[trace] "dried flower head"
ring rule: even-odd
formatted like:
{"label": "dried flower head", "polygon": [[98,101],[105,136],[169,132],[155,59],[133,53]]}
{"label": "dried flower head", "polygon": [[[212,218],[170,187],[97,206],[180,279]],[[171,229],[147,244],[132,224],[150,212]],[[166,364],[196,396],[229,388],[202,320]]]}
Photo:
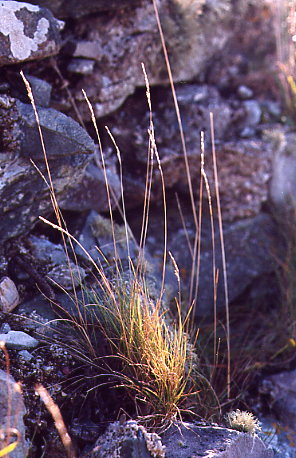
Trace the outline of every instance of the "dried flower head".
{"label": "dried flower head", "polygon": [[256,431],[261,429],[259,423],[258,419],[251,413],[246,411],[241,411],[239,409],[230,412],[226,416],[227,420],[229,424],[230,428],[234,429],[238,431],[254,434],[256,433]]}

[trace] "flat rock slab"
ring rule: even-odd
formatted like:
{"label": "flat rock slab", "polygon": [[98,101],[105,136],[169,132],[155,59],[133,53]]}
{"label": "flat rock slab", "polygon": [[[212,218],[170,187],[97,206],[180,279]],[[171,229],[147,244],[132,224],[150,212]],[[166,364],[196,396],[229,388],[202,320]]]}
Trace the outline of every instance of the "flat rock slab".
{"label": "flat rock slab", "polygon": [[34,348],[37,348],[39,341],[27,334],[21,331],[10,331],[6,334],[0,334],[0,341],[3,341],[7,347],[8,348],[18,350],[26,350]]}
{"label": "flat rock slab", "polygon": [[216,458],[271,458],[275,455],[272,450],[267,448],[260,438],[256,436],[216,426],[196,426],[192,424],[183,423],[169,429],[162,437],[162,442],[166,447],[166,458],[184,458],[193,457]]}
{"label": "flat rock slab", "polygon": [[60,49],[61,43],[59,32],[63,27],[64,23],[55,19],[51,12],[44,8],[27,3],[15,1],[0,1],[0,66],[9,64],[13,64],[29,60],[41,59],[58,53]]}

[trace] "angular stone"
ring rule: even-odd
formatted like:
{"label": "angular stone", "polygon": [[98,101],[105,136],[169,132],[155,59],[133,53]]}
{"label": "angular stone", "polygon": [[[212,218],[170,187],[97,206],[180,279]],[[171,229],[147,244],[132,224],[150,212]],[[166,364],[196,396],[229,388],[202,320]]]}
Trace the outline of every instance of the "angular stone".
{"label": "angular stone", "polygon": [[[1,207],[0,211],[1,227],[0,242],[4,241],[10,238],[27,232],[36,223],[39,215],[46,216],[53,211],[48,187],[43,178],[30,161],[32,159],[38,164],[38,168],[48,180],[42,148],[32,107],[3,94],[0,98],[0,115],[2,115],[2,130],[3,134],[0,155],[0,195]],[[95,147],[94,143],[87,133],[74,120],[55,110],[48,108],[39,107],[38,111],[50,168],[52,180],[57,199],[70,200],[74,182],[79,182],[86,166],[91,160]]]}
{"label": "angular stone", "polygon": [[136,421],[131,420],[124,423],[115,422],[110,425],[107,430],[97,441],[93,450],[85,456],[88,458],[99,458],[115,456],[119,458],[153,458],[163,458],[166,456],[165,451],[165,447],[162,445],[160,437],[154,433],[148,433],[144,427],[139,425]]}
{"label": "angular stone", "polygon": [[9,64],[13,64],[34,59],[41,59],[58,53],[61,45],[61,41],[59,33],[63,27],[64,23],[55,19],[49,10],[27,3],[15,1],[1,1],[0,6],[0,66]]}
{"label": "angular stone", "polygon": [[0,334],[0,341],[3,341],[7,347],[12,349],[19,350],[27,350],[32,349],[37,347],[39,343],[38,340],[37,340],[24,332],[20,331],[10,331],[6,334]]}
{"label": "angular stone", "polygon": [[[46,153],[49,158],[69,157],[78,155],[88,154],[95,151],[95,147],[94,142],[83,128],[75,121],[62,113],[50,108],[38,107],[38,114],[45,145]],[[45,158],[44,157],[34,111],[31,105],[16,101],[16,105],[20,118],[20,127],[21,131],[20,138],[20,149],[22,156],[31,158],[36,160]],[[76,163],[79,164],[76,156]]]}

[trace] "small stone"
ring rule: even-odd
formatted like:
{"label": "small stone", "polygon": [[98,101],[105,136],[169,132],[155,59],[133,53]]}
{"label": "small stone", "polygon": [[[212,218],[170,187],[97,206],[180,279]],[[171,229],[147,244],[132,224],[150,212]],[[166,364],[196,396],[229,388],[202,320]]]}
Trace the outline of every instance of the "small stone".
{"label": "small stone", "polygon": [[86,276],[86,272],[82,267],[78,266],[71,261],[70,260],[70,265],[66,264],[60,265],[55,266],[47,275],[49,279],[59,286],[67,290],[72,290],[80,285],[83,280],[84,280]]}
{"label": "small stone", "polygon": [[254,128],[247,126],[245,128],[244,127],[240,133],[240,137],[243,138],[250,138],[254,136],[255,136],[256,132]]}
{"label": "small stone", "polygon": [[3,333],[1,334],[5,334],[9,332],[10,330],[11,332],[11,328],[9,324],[7,323],[3,323],[0,327],[0,334]]}
{"label": "small stone", "polygon": [[33,359],[33,355],[29,352],[26,350],[21,350],[20,352],[19,350],[19,355],[21,356],[23,360],[28,361],[32,360]]}
{"label": "small stone", "polygon": [[237,90],[238,96],[243,100],[249,99],[253,97],[253,91],[251,89],[244,85],[240,85]]}
{"label": "small stone", "polygon": [[10,312],[20,303],[20,299],[17,288],[16,287],[13,281],[8,277],[3,277],[0,282],[0,310],[6,313]]}
{"label": "small stone", "polygon": [[72,73],[76,73],[81,74],[88,75],[93,73],[95,64],[95,61],[90,59],[72,59],[67,68],[68,71]]}
{"label": "small stone", "polygon": [[39,342],[34,338],[27,334],[21,331],[10,331],[6,334],[0,334],[0,341],[4,342],[7,348],[18,350],[23,350],[32,349],[37,347]]}
{"label": "small stone", "polygon": [[259,104],[256,100],[248,100],[244,102],[243,102],[246,113],[246,126],[256,126],[260,121],[262,113],[261,108]]}

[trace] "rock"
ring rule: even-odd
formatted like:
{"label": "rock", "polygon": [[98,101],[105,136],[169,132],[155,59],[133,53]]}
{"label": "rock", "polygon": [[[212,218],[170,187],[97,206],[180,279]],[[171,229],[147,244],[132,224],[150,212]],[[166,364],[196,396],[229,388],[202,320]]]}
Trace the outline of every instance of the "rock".
{"label": "rock", "polygon": [[92,74],[94,70],[95,62],[94,60],[90,59],[80,59],[76,58],[78,59],[72,59],[69,64],[67,68],[67,71],[72,73],[76,73],[86,75]]}
{"label": "rock", "polygon": [[[89,119],[90,115],[81,93],[81,88],[85,89],[93,105],[97,117],[101,117],[117,109],[136,88],[146,86],[140,62],[145,63],[151,85],[164,85],[169,82],[152,1],[143,1],[138,4],[133,2],[130,8],[118,8],[111,14],[91,15],[75,23],[71,43],[64,49],[70,57],[96,60],[95,71],[78,79],[76,86],[71,89],[85,120]],[[207,0],[196,0],[189,2],[178,0],[171,2],[167,0],[158,3],[159,12],[170,57],[174,82],[191,81],[198,78],[202,79],[208,68],[230,39],[240,32],[241,23],[247,23],[250,29],[255,29],[248,14],[251,7],[253,15],[261,15],[262,8],[266,13],[265,17],[270,29],[271,26],[271,15],[268,2],[263,0],[258,3],[252,0],[235,2],[235,6],[230,0],[211,1]],[[254,37],[248,33],[251,43],[240,40],[241,47],[254,45]],[[275,39],[268,33],[268,46]],[[234,38],[236,46],[238,40]],[[249,53],[251,60],[253,54]]]}
{"label": "rock", "polygon": [[152,458],[164,458],[166,456],[165,450],[158,435],[154,433],[148,433],[145,428],[133,420],[129,420],[129,421],[122,423],[118,421],[113,423],[108,427],[106,432],[98,439],[93,450],[85,456],[88,458],[107,458],[115,456],[119,458]]}
{"label": "rock", "polygon": [[[44,80],[31,75],[25,74],[25,76],[29,83],[32,91],[35,103],[37,106],[41,106],[46,108],[49,107],[51,95],[52,87],[53,86]],[[26,88],[25,89],[24,83],[20,75],[10,72],[9,74],[10,94],[14,97],[25,103],[30,103]]]}
{"label": "rock", "polygon": [[110,10],[117,10],[118,8],[133,7],[141,3],[141,0],[121,0],[119,5],[117,0],[90,0],[86,3],[82,0],[79,1],[75,0],[32,0],[31,3],[39,5],[50,9],[57,17],[66,18],[81,18],[82,16]]}
{"label": "rock", "polygon": [[0,341],[3,341],[7,347],[12,349],[19,350],[27,350],[32,349],[37,347],[39,343],[36,339],[21,331],[10,331],[6,334],[0,334]]}
{"label": "rock", "polygon": [[[211,86],[201,85],[188,85],[176,88],[183,125],[191,177],[197,202],[199,198],[200,168],[200,132],[204,130],[206,151],[205,162],[205,170],[209,181],[212,198],[216,197],[209,128],[209,116],[210,110],[214,115],[217,163],[221,204],[224,220],[230,221],[240,218],[245,218],[257,215],[262,205],[269,197],[269,181],[271,177],[273,152],[269,142],[259,139],[232,141],[236,128],[233,118],[235,111],[226,100],[221,97],[216,89]],[[124,191],[128,205],[142,204],[144,194],[147,153],[143,145],[148,145],[147,130],[149,123],[149,114],[138,95],[129,98],[119,113],[109,118],[108,124],[116,140],[124,161]],[[153,90],[156,101],[153,105],[153,116],[157,146],[162,166],[166,188],[172,188],[180,194],[188,194],[188,182],[175,111],[169,99],[168,90]],[[155,167],[151,195],[151,202],[158,202],[162,199],[161,176],[154,158]],[[207,194],[204,186],[204,198],[207,202]]]}
{"label": "rock", "polygon": [[[73,156],[77,166],[84,162],[83,155],[95,151],[95,144],[87,133],[77,122],[63,114],[51,108],[45,108],[41,107],[37,110],[43,135],[46,151],[48,158],[70,157]],[[16,100],[16,108],[19,114],[20,120],[20,152],[23,157],[29,157],[35,160],[40,160],[44,157],[36,122],[34,111],[31,105],[22,103]]]}
{"label": "rock", "polygon": [[102,168],[97,166],[94,160],[89,163],[83,171],[78,179],[70,185],[67,195],[59,201],[60,207],[65,210],[69,210],[83,212],[83,211],[94,210],[101,213],[110,211],[109,205],[113,210],[116,206],[121,196],[121,187],[115,164],[105,158],[106,174],[110,191],[110,201],[109,203],[106,187],[105,177]]}
{"label": "rock", "polygon": [[[224,223],[223,228],[226,261],[229,297],[230,302],[236,301],[250,286],[253,299],[270,295],[271,289],[270,279],[263,283],[258,280],[273,273],[278,268],[274,255],[275,250],[278,246],[277,229],[275,224],[269,215],[260,212],[256,217],[242,220],[231,223]],[[168,221],[168,249],[173,255],[182,275],[182,283],[184,294],[189,290],[192,268],[192,258],[189,250],[187,237],[193,247],[196,232],[190,211],[183,208],[183,215],[186,225],[186,234],[180,220],[177,208],[173,208],[169,202]],[[200,267],[196,314],[197,319],[212,315],[213,311],[212,240],[210,218],[204,213],[201,228],[201,244]],[[159,215],[150,214],[149,231],[146,244],[151,255],[157,258],[163,248],[162,231],[159,221]],[[219,279],[217,289],[217,306],[220,311],[224,310],[225,304],[223,280],[222,256],[220,246],[220,237],[217,222],[215,219],[215,245],[216,267],[219,271]]]}
{"label": "rock", "polygon": [[274,151],[273,166],[272,178],[270,186],[270,192],[271,198],[275,205],[282,208],[283,210],[291,208],[296,209],[296,135],[294,132],[286,133],[282,130],[274,129],[274,130],[265,131],[266,136],[271,139]]}
{"label": "rock", "polygon": [[170,427],[162,436],[162,442],[166,448],[166,458],[185,458],[193,456],[198,456],[218,458],[272,458],[274,455],[272,450],[267,447],[258,436],[239,432],[216,426],[198,426],[188,423],[178,424],[179,425]]}
{"label": "rock", "polygon": [[[3,139],[0,154],[0,178],[1,182],[0,191],[1,208],[0,213],[1,227],[0,242],[24,233],[34,226],[39,215],[46,216],[53,211],[48,187],[41,175],[31,163],[30,159],[32,158],[42,173],[47,176],[40,140],[32,107],[3,94],[0,98],[0,112],[2,119]],[[70,200],[74,182],[78,181],[86,166],[91,160],[95,147],[94,143],[85,131],[72,119],[52,109],[40,107],[38,110],[50,167],[53,184],[57,199],[65,201]]]}
{"label": "rock", "polygon": [[290,427],[295,435],[296,427],[296,370],[292,371],[286,371],[266,377],[261,383],[260,392],[265,394],[269,399],[269,404],[271,408],[284,427]]}
{"label": "rock", "polygon": [[20,302],[20,299],[18,291],[15,284],[14,283],[9,277],[3,277],[0,281],[0,310],[3,312],[8,313],[12,311]]}
{"label": "rock", "polygon": [[0,4],[0,45],[1,51],[0,62],[0,66],[22,62],[29,60],[43,59],[43,58],[57,54],[61,46],[61,40],[59,34],[64,25],[64,23],[55,19],[49,10],[27,3],[15,1],[2,1]]}
{"label": "rock", "polygon": [[262,113],[260,105],[256,100],[248,100],[243,103],[246,113],[246,120],[245,122],[247,127],[250,127],[258,125],[260,121]]}
{"label": "rock", "polygon": [[53,268],[48,272],[47,277],[57,286],[65,289],[66,290],[72,290],[77,287],[81,286],[82,283],[86,276],[86,272],[82,267],[78,266],[71,261],[70,260],[69,264],[59,265]]}
{"label": "rock", "polygon": [[[224,239],[227,271],[227,275],[229,296],[229,301],[232,302],[240,296],[248,287],[252,285],[252,294],[255,295],[256,287],[256,279],[260,277],[273,272],[276,270],[277,264],[273,254],[278,242],[276,236],[276,228],[274,223],[270,217],[266,214],[260,213],[257,217],[236,222],[228,226],[224,226]],[[212,313],[213,303],[212,253],[211,240],[209,226],[207,223],[207,235],[201,242],[201,251],[199,287],[197,302],[197,314],[199,317]],[[221,309],[225,306],[224,290],[223,283],[223,273],[219,237],[218,232],[216,232],[215,240],[216,254],[216,268],[219,269],[219,279],[217,287],[217,307]],[[265,293],[266,296],[270,290],[270,283]],[[262,295],[261,289],[259,294]]]}
{"label": "rock", "polygon": [[[78,239],[79,242],[87,252],[92,259],[100,265],[100,263],[105,263],[107,259],[112,264],[114,259],[128,262],[128,253],[125,227],[114,223],[114,235],[116,243],[114,248],[113,232],[110,220],[100,215],[96,211],[91,211],[87,218],[83,229]],[[131,258],[136,258],[138,252],[138,248],[134,240],[129,232],[129,251]],[[75,253],[88,263],[90,262],[89,258],[85,252],[77,245],[75,248]]]}
{"label": "rock", "polygon": [[253,91],[251,89],[244,85],[240,85],[237,90],[238,95],[242,100],[247,99],[249,99],[253,97]]}
{"label": "rock", "polygon": [[19,353],[19,355],[23,360],[28,361],[32,360],[34,357],[31,353],[26,350],[20,350]]}
{"label": "rock", "polygon": [[47,278],[52,281],[54,285],[63,288],[67,290],[71,290],[81,285],[81,282],[86,278],[86,273],[84,269],[76,264],[69,258],[67,256],[62,246],[53,243],[44,238],[42,238],[31,235],[29,239],[32,255],[43,264],[47,271]]}
{"label": "rock", "polygon": [[[26,411],[19,384],[18,386],[14,379],[4,371],[0,369],[0,425],[1,433],[5,432],[6,432],[5,436],[8,437],[9,431],[7,431],[7,424],[12,428],[16,428],[19,434],[19,442],[14,450],[8,454],[10,458],[22,458],[26,456],[29,451],[29,445],[25,438],[25,426],[23,420]],[[2,434],[1,435],[0,446],[0,451],[6,445],[2,438]],[[15,437],[13,432],[9,432],[12,433],[11,439]],[[12,439],[10,443],[14,442]]]}

